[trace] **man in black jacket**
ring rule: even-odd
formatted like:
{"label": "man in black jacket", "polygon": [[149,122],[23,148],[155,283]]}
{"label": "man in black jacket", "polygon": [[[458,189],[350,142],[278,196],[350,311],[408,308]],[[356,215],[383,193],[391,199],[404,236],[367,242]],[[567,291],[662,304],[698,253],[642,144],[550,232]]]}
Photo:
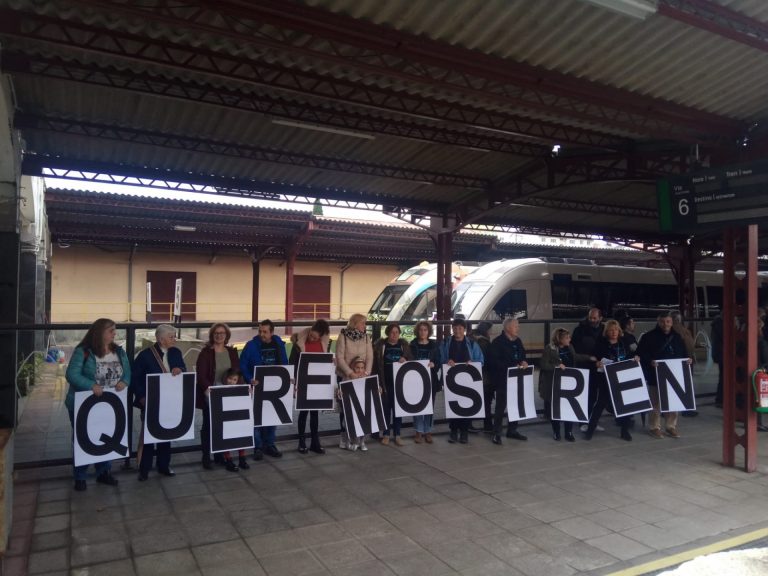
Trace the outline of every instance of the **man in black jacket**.
{"label": "man in black jacket", "polygon": [[[573,332],[571,342],[577,354],[582,354],[590,357],[594,355],[595,348],[598,342],[602,337],[605,326],[600,308],[590,308],[586,319],[579,323]],[[597,401],[598,390],[597,386],[591,385],[589,389],[588,405],[590,414]],[[590,369],[591,371],[595,370],[594,363],[590,362],[584,363],[577,363],[577,367]],[[584,424],[580,426],[580,430],[586,433],[588,426]],[[595,429],[599,432],[605,431],[603,427],[598,425]],[[589,377],[592,380],[594,376]]]}
{"label": "man in black jacket", "polygon": [[[656,360],[663,360],[688,357],[685,344],[681,336],[672,329],[673,320],[669,311],[658,315],[656,327],[642,336],[637,350],[648,386],[653,408],[649,418],[649,433],[653,438],[662,439],[664,435],[661,430],[661,420],[659,402],[658,385],[656,375]],[[667,435],[674,438],[681,437],[677,429],[678,412],[670,412],[665,414],[665,426]],[[688,358],[689,365],[693,359]]]}
{"label": "man in black jacket", "polygon": [[[490,351],[492,376],[495,382],[496,395],[496,402],[494,418],[494,427],[492,440],[494,444],[502,445],[501,432],[503,424],[504,412],[507,406],[507,373],[509,368],[528,368],[526,353],[521,340],[518,335],[519,329],[519,321],[514,318],[508,318],[504,321],[502,334],[493,340],[490,347]],[[524,441],[528,438],[518,431],[518,422],[508,422],[506,437]]]}

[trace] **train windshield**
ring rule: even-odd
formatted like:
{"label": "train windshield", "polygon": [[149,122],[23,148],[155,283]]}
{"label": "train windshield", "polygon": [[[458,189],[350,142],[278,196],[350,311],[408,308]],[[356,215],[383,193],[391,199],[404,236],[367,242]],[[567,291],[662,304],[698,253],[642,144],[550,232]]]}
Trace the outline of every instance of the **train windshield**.
{"label": "train windshield", "polygon": [[368,313],[369,315],[381,315],[385,317],[389,314],[396,303],[409,287],[409,285],[389,285],[385,287],[375,301]]}
{"label": "train windshield", "polygon": [[452,296],[452,312],[454,317],[462,316],[468,319],[473,319],[471,315],[479,302],[493,284],[490,282],[463,282],[457,287]]}

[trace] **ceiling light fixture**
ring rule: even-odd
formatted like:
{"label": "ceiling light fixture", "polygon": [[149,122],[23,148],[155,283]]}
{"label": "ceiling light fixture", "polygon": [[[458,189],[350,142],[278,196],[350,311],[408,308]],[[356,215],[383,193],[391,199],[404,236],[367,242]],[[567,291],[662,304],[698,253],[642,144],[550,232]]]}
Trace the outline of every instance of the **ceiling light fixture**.
{"label": "ceiling light fixture", "polygon": [[652,0],[584,0],[590,3],[599,6],[617,13],[637,19],[644,20],[650,15],[656,13],[657,9],[656,3]]}
{"label": "ceiling light fixture", "polygon": [[187,232],[196,232],[196,227],[194,226],[178,225],[174,225],[173,228],[174,231]]}
{"label": "ceiling light fixture", "polygon": [[360,132],[351,131],[329,127],[287,120],[273,119],[271,123],[278,125],[286,126],[315,131],[359,138],[369,140],[374,140],[377,138],[372,135]]}

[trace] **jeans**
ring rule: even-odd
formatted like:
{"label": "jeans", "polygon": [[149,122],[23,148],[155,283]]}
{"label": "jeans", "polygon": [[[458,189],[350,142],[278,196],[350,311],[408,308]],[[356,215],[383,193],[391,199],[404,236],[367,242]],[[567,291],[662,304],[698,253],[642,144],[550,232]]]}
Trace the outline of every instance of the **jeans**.
{"label": "jeans", "polygon": [[254,450],[261,450],[263,445],[268,447],[275,445],[276,426],[267,426],[263,427],[254,428]]}
{"label": "jeans", "polygon": [[[88,465],[83,465],[81,466],[73,466],[73,476],[75,480],[85,480],[87,477]],[[94,464],[97,476],[111,472],[111,460]],[[73,435],[74,433],[74,415],[73,411],[68,411],[70,422],[73,428]]]}
{"label": "jeans", "polygon": [[413,424],[415,431],[423,434],[432,432],[433,422],[433,415],[423,415],[419,416],[413,416]]}

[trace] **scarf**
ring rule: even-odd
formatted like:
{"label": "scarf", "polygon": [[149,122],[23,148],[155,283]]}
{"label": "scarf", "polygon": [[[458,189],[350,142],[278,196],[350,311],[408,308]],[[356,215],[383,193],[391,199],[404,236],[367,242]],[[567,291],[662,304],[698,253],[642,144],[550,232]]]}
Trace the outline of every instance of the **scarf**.
{"label": "scarf", "polygon": [[366,331],[362,331],[355,329],[350,329],[346,328],[341,330],[341,334],[352,341],[356,341],[364,339],[367,335]]}

